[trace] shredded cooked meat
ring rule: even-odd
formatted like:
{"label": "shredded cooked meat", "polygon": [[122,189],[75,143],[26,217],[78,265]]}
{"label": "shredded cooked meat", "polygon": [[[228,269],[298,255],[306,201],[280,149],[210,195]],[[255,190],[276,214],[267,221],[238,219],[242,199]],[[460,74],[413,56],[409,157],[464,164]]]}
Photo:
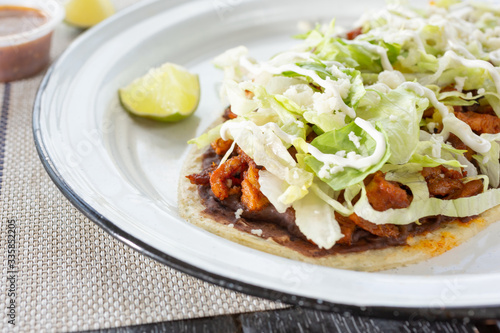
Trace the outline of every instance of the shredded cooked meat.
{"label": "shredded cooked meat", "polygon": [[210,181],[210,185],[214,194],[219,200],[223,200],[227,198],[230,194],[230,189],[233,185],[237,185],[241,184],[241,179],[240,177],[247,168],[249,163],[250,159],[246,154],[242,154],[231,158],[221,165],[211,174]]}
{"label": "shredded cooked meat", "polygon": [[380,171],[376,172],[371,180],[366,187],[367,195],[368,200],[373,208],[378,211],[384,211],[391,208],[397,209],[398,208],[405,208],[410,205],[412,198],[397,182],[387,181],[384,174]]}
{"label": "shredded cooked meat", "polygon": [[470,111],[482,114],[488,114],[496,117],[496,114],[491,105],[482,105],[478,103],[472,105],[468,106],[454,106],[454,110],[455,112],[459,112]]}
{"label": "shredded cooked meat", "polygon": [[223,117],[226,120],[238,118],[236,117],[238,116],[231,111],[231,106],[230,106],[226,108],[224,112]]}
{"label": "shredded cooked meat", "polygon": [[201,173],[197,174],[193,174],[186,176],[190,181],[192,184],[197,185],[201,185],[201,186],[210,184],[210,178],[213,171],[217,168],[217,164],[213,164],[209,167],[204,169]]}
{"label": "shredded cooked meat", "polygon": [[463,183],[460,179],[464,176],[459,172],[454,170],[448,169],[443,166],[439,166],[431,168],[429,167],[423,168],[422,173],[427,183],[430,195],[433,197],[436,197],[444,199],[448,198],[449,196],[453,196],[456,192],[460,193],[463,188]]}
{"label": "shredded cooked meat", "polygon": [[462,181],[463,176],[461,172],[454,170],[448,169],[441,165],[433,168],[423,168],[422,173],[427,183],[429,191],[431,197],[437,197],[445,200],[449,200],[463,197],[467,197],[481,193],[483,190],[483,184],[481,180],[476,180],[465,183]]}
{"label": "shredded cooked meat", "polygon": [[437,198],[447,199],[454,196],[456,193],[460,193],[463,188],[463,182],[457,179],[445,178],[431,178],[427,181],[430,194],[433,197],[439,197]]}
{"label": "shredded cooked meat", "polygon": [[398,238],[400,231],[396,225],[388,224],[384,224],[378,225],[368,221],[358,216],[358,215],[354,213],[349,216],[349,219],[355,223],[356,225],[369,232],[380,237]]}
{"label": "shredded cooked meat", "polygon": [[482,180],[477,179],[469,182],[465,183],[460,193],[455,197],[452,196],[448,199],[453,199],[460,198],[469,197],[482,193],[484,188]]}
{"label": "shredded cooked meat", "polygon": [[464,155],[467,160],[471,161],[472,157],[475,153],[476,152],[462,142],[455,134],[451,133],[450,134],[448,140],[448,141],[454,148],[467,151]]}
{"label": "shredded cooked meat", "polygon": [[241,190],[242,194],[241,199],[242,203],[251,211],[257,211],[261,210],[269,204],[268,199],[264,196],[260,190],[260,185],[258,181],[259,177],[259,170],[253,161],[249,163],[248,170],[244,171],[243,180],[241,184]]}
{"label": "shredded cooked meat", "polygon": [[233,140],[224,140],[221,138],[217,138],[213,143],[212,141],[211,146],[214,150],[216,154],[223,157],[230,148],[233,143]]}
{"label": "shredded cooked meat", "polygon": [[425,118],[432,118],[434,114],[436,109],[433,107],[429,107],[431,108],[426,109],[424,112],[422,117]]}
{"label": "shredded cooked meat", "polygon": [[[379,171],[374,174],[367,177],[366,184],[367,196],[368,200],[374,209],[380,211],[384,211],[391,208],[395,209],[408,207],[411,203],[412,197],[399,183],[385,180],[385,173]],[[353,235],[358,227],[376,236],[388,238],[396,238],[400,236],[400,231],[397,225],[378,225],[362,218],[354,213],[347,217],[335,213],[336,218],[341,228],[341,232],[345,236],[336,242],[342,244],[349,245],[353,243]]]}
{"label": "shredded cooked meat", "polygon": [[[236,154],[223,163],[218,168],[215,163],[209,168],[204,169],[201,173],[187,176],[192,184],[201,185],[209,185],[215,197],[223,201],[231,195],[241,193],[241,201],[249,211],[258,211],[267,206],[269,203],[268,199],[264,196],[260,190],[259,177],[259,168],[253,160],[237,146]],[[224,155],[227,151],[232,142],[219,139],[212,143],[211,148],[220,156]]]}
{"label": "shredded cooked meat", "polygon": [[360,27],[355,29],[354,29],[348,32],[347,32],[346,36],[348,40],[352,40],[356,38],[358,36],[362,34],[362,27]]}
{"label": "shredded cooked meat", "polygon": [[360,217],[354,213],[347,217],[341,215],[335,212],[336,219],[340,226],[342,234],[345,235],[341,239],[336,242],[339,244],[350,245],[355,242],[354,237],[356,230],[359,228],[364,230],[370,234],[385,238],[397,238],[401,236],[401,232],[398,226],[386,224],[382,225],[378,225],[368,221]]}
{"label": "shredded cooked meat", "polygon": [[351,245],[353,242],[353,237],[355,230],[356,232],[357,227],[355,223],[347,217],[345,217],[336,212],[335,213],[335,217],[340,226],[341,230],[341,232],[344,236],[336,242],[339,244]]}
{"label": "shredded cooked meat", "polygon": [[476,134],[481,134],[486,133],[495,134],[500,132],[500,119],[495,115],[486,114],[478,113],[470,111],[464,112],[456,112],[455,114],[457,118],[467,123]]}
{"label": "shredded cooked meat", "polygon": [[444,178],[459,179],[463,178],[463,176],[461,172],[455,170],[449,169],[441,165],[440,166],[434,167],[424,167],[421,173],[423,176],[427,181],[431,178]]}

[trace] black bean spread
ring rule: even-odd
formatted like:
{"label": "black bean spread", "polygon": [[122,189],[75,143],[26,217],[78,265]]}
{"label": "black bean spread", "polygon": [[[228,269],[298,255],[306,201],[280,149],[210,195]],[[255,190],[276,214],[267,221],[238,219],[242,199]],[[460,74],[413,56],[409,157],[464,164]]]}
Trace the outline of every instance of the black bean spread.
{"label": "black bean spread", "polygon": [[[223,200],[219,200],[212,191],[210,185],[199,185],[198,190],[203,203],[206,208],[204,212],[209,215],[217,222],[244,232],[266,239],[271,239],[275,242],[310,257],[320,257],[340,253],[350,253],[406,245],[409,237],[426,234],[439,228],[443,224],[457,219],[443,216],[434,216],[421,219],[416,223],[398,226],[400,232],[397,237],[381,237],[373,234],[361,228],[356,228],[353,233],[350,244],[335,244],[331,249],[322,249],[308,240],[301,232],[295,223],[295,211],[289,207],[285,213],[279,213],[273,205],[268,205],[258,211],[250,211],[240,200],[241,194],[233,194]],[[203,156],[203,169],[205,170],[211,167],[213,163],[218,164],[221,160],[221,156],[216,154],[213,148],[209,148]],[[469,222],[473,217],[458,219],[463,223]]]}

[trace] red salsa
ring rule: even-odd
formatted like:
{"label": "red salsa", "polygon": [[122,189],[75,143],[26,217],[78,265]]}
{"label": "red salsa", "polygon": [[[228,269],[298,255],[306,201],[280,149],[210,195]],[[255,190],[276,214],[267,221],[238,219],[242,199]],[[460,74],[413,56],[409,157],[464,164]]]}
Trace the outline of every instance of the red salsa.
{"label": "red salsa", "polygon": [[37,73],[44,69],[48,64],[50,60],[50,56],[51,32],[34,40],[30,40],[28,36],[29,32],[41,26],[47,22],[48,18],[46,14],[39,10],[32,8],[13,6],[0,6],[0,38],[8,38],[12,36],[10,43],[6,46],[0,46],[0,82],[8,82],[28,77]]}

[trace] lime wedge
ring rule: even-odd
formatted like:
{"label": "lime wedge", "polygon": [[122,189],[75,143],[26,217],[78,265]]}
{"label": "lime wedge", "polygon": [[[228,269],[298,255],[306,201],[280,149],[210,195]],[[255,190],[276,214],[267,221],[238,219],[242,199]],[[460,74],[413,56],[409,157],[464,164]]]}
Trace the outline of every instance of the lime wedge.
{"label": "lime wedge", "polygon": [[137,79],[126,87],[119,90],[119,95],[121,103],[126,110],[134,115],[167,122],[173,122],[181,120],[191,115],[196,109],[198,105],[200,97],[200,88],[198,76],[189,72],[181,66],[171,63],[166,63],[160,67],[152,69],[144,76]]}
{"label": "lime wedge", "polygon": [[97,24],[115,13],[115,9],[111,1],[112,0],[71,0],[66,3],[65,7],[66,13],[65,22],[71,25],[82,28],[88,28]]}

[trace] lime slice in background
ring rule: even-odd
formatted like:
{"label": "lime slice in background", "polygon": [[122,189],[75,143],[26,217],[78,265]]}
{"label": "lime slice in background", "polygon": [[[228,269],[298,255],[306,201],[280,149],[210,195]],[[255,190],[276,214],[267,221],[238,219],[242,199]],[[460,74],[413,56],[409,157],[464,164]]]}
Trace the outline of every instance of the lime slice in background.
{"label": "lime slice in background", "polygon": [[67,24],[82,28],[88,28],[97,24],[115,13],[115,9],[111,1],[112,0],[69,0],[65,6],[66,14],[65,21]]}
{"label": "lime slice in background", "polygon": [[127,111],[137,116],[149,118],[156,120],[168,122],[173,122],[181,120],[193,114],[197,107],[200,99],[200,88],[198,75],[188,72],[184,67],[171,63],[166,63],[160,67],[152,69],[144,76],[137,79],[126,87],[119,90],[119,95],[121,103]]}

